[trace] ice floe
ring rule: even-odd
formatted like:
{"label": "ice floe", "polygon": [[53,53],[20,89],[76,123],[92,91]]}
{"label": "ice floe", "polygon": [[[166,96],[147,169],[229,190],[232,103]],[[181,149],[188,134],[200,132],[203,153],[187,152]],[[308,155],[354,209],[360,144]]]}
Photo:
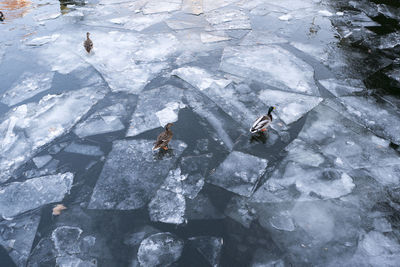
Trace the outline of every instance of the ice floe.
{"label": "ice floe", "polygon": [[9,218],[19,214],[42,206],[46,204],[61,201],[71,188],[73,181],[73,173],[65,173],[63,174],[59,174],[39,177],[30,179],[24,182],[13,182],[2,187],[0,193],[0,213],[3,218]]}
{"label": "ice floe", "polygon": [[207,182],[211,183],[224,188],[237,194],[245,196],[250,196],[260,177],[265,171],[268,161],[265,159],[258,158],[254,156],[237,151],[233,151],[228,156],[219,166],[213,174],[208,178]]}
{"label": "ice floe", "polygon": [[182,253],[184,242],[178,238],[170,233],[160,233],[152,235],[143,240],[140,245],[138,252],[138,259],[141,266],[166,266],[170,265],[179,259]]}
{"label": "ice floe", "polygon": [[158,159],[156,155],[152,153],[151,149],[153,145],[153,141],[141,140],[122,140],[113,142],[113,149],[109,154],[94,190],[90,201],[89,208],[94,209],[110,209],[129,210],[141,208],[149,202],[163,182],[162,176],[166,177],[170,169],[187,145],[182,142],[173,140],[170,144],[170,154],[167,153],[162,160]]}
{"label": "ice floe", "polygon": [[314,95],[318,95],[318,89],[314,82],[314,71],[312,67],[286,50],[276,45],[267,45],[265,46],[254,46],[226,47],[224,50],[220,68],[223,71],[274,86],[280,89],[295,92]]}
{"label": "ice floe", "polygon": [[160,127],[164,127],[168,122],[172,123],[178,120],[178,111],[186,106],[182,103],[183,89],[168,85],[162,87],[150,90],[143,93],[139,96],[138,103],[135,111],[132,115],[129,128],[127,132],[126,136],[134,136],[149,130]]}

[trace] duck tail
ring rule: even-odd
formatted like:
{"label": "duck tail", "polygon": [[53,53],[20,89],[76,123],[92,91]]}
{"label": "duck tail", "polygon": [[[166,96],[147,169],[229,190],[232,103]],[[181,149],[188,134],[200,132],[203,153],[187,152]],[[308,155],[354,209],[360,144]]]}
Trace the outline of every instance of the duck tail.
{"label": "duck tail", "polygon": [[162,143],[155,142],[154,145],[154,147],[152,149],[153,151],[158,150],[161,146]]}

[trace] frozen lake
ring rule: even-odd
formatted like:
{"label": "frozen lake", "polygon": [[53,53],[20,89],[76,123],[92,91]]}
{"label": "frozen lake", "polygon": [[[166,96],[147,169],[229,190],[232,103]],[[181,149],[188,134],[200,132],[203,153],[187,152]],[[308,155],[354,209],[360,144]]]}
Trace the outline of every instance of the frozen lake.
{"label": "frozen lake", "polygon": [[[58,266],[62,267],[115,266],[397,266],[400,259],[400,97],[388,93],[399,84],[400,63],[392,51],[398,51],[400,36],[397,27],[383,33],[380,22],[383,17],[395,21],[400,15],[398,9],[382,4],[364,4],[309,0],[186,0],[0,1],[0,9],[6,17],[0,26],[0,266]],[[265,114],[270,106],[274,106],[273,121],[266,135],[253,137],[248,130],[257,117]],[[153,143],[164,126],[173,121],[173,138],[167,151],[152,151]],[[88,31],[95,46],[89,55],[82,46]],[[52,214],[57,203],[66,207],[57,215]],[[377,52],[387,55],[383,60]]]}

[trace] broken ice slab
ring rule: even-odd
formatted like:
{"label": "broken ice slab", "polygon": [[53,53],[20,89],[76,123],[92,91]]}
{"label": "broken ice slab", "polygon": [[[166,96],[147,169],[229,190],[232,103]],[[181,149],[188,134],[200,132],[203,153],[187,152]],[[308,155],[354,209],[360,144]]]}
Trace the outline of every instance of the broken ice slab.
{"label": "broken ice slab", "polygon": [[26,214],[10,221],[4,221],[0,222],[0,245],[6,249],[16,265],[19,266],[26,266],[27,259],[28,259],[34,239],[35,238],[40,219],[40,215],[36,214]]}
{"label": "broken ice slab", "polygon": [[60,34],[52,34],[52,35],[37,37],[30,40],[25,43],[26,45],[33,46],[40,46],[46,44],[50,42],[53,42],[59,38]]}
{"label": "broken ice slab", "polygon": [[273,173],[272,177],[265,182],[253,195],[253,199],[258,202],[269,202],[302,201],[321,199],[339,198],[351,193],[355,187],[353,180],[347,173],[334,169],[315,167],[288,162],[283,172],[278,170]]}
{"label": "broken ice slab", "polygon": [[227,216],[241,224],[246,228],[250,228],[251,223],[257,218],[256,215],[256,211],[250,206],[248,202],[248,198],[243,197],[239,196],[233,196],[229,202],[224,212]]}
{"label": "broken ice slab", "polygon": [[183,0],[160,0],[156,1],[151,1],[147,2],[147,3],[142,10],[143,14],[147,15],[148,14],[177,11],[181,9],[182,1]]}
{"label": "broken ice slab", "polygon": [[207,12],[217,9],[230,5],[239,1],[240,0],[202,0],[203,6],[204,11]]}
{"label": "broken ice slab", "polygon": [[276,45],[267,45],[265,46],[251,46],[229,47],[225,47],[223,54],[220,67],[222,71],[253,80],[268,84],[283,90],[314,95],[319,95],[318,89],[314,82],[314,71],[312,67],[305,62],[281,47]]}
{"label": "broken ice slab", "polygon": [[57,266],[63,267],[76,266],[82,266],[93,267],[97,266],[97,260],[87,256],[88,251],[86,251],[90,249],[95,245],[96,239],[94,236],[82,236],[83,230],[78,227],[72,226],[60,226],[53,231],[51,235],[51,240],[53,241],[56,252],[56,260]]}
{"label": "broken ice slab", "polygon": [[221,88],[213,84],[212,86],[202,91],[205,95],[215,103],[238,123],[247,131],[253,123],[263,112],[267,112],[269,107],[259,100],[256,91],[252,89],[248,86],[244,84],[235,85],[231,84],[225,88]]}
{"label": "broken ice slab", "polygon": [[205,236],[201,236],[197,237],[193,237],[189,238],[189,243],[195,248],[196,248],[199,252],[207,261],[212,267],[216,267],[219,266],[220,257],[223,244],[223,240],[221,237]]}
{"label": "broken ice slab", "polygon": [[170,149],[160,160],[152,151],[153,141],[145,140],[120,140],[114,142],[112,150],[109,154],[94,190],[89,205],[89,209],[110,209],[129,210],[141,208],[153,197],[167,175],[169,170],[174,164],[186,147],[186,144],[180,141],[173,140],[169,145]]}
{"label": "broken ice slab", "polygon": [[381,217],[382,218],[374,218],[373,222],[373,226],[375,230],[383,233],[388,232],[392,232],[392,226],[390,222],[385,218]]}
{"label": "broken ice slab", "polygon": [[159,189],[154,197],[149,204],[149,214],[151,221],[156,221],[166,223],[176,224],[180,224],[184,222],[185,208],[186,208],[185,197],[181,194],[176,193],[162,189]]}
{"label": "broken ice slab", "polygon": [[97,267],[97,260],[94,259],[90,260],[83,260],[73,255],[67,255],[65,256],[60,256],[56,258],[56,266],[63,267],[77,266],[92,267]]}
{"label": "broken ice slab", "polygon": [[[120,25],[125,29],[133,30],[137,31],[141,31],[157,23],[159,23],[166,20],[167,19],[172,15],[168,14],[153,14],[145,15],[138,13],[140,14],[136,14],[128,16],[115,18],[109,20],[110,22],[119,26]],[[98,23],[103,23],[100,21],[95,21],[95,22],[91,24],[95,24],[98,25]]]}
{"label": "broken ice slab", "polygon": [[128,105],[127,101],[123,100],[119,100],[122,102],[117,104],[109,106],[100,110],[96,112],[90,116],[84,121],[80,123],[75,126],[74,133],[81,138],[89,136],[107,133],[119,131],[124,129],[125,127],[121,120],[127,116],[126,104]]}
{"label": "broken ice slab", "polygon": [[342,115],[363,125],[379,136],[386,138],[396,144],[400,144],[400,109],[394,107],[390,104],[378,98],[373,97],[353,96],[348,96],[337,99],[344,105],[346,113],[341,110],[338,110]]}
{"label": "broken ice slab", "polygon": [[259,97],[263,102],[269,106],[274,106],[277,108],[273,111],[278,114],[279,118],[287,124],[293,123],[302,117],[308,112],[319,104],[323,99],[319,97],[310,96],[304,95],[275,90],[264,89],[259,93]]}
{"label": "broken ice slab", "polygon": [[185,100],[188,102],[189,106],[195,113],[208,122],[212,129],[207,129],[210,135],[214,140],[219,142],[230,150],[233,148],[235,142],[244,132],[243,128],[238,123],[228,116],[222,112],[216,104],[209,98],[205,96],[199,91],[186,90],[185,95]]}
{"label": "broken ice slab", "polygon": [[181,239],[170,233],[167,232],[163,233],[159,233],[152,235],[148,237],[142,241],[138,250],[138,258],[140,265],[144,267],[159,266],[168,266],[175,262],[179,259],[181,255],[183,250],[184,243]]}
{"label": "broken ice slab", "polygon": [[253,267],[259,267],[263,266],[267,267],[285,267],[285,262],[281,259],[277,259],[277,257],[273,255],[270,250],[269,250],[258,248],[255,252],[253,256],[252,261],[250,266]]}
{"label": "broken ice slab", "polygon": [[279,230],[288,231],[293,231],[295,228],[295,226],[290,214],[288,211],[284,211],[272,216],[269,221],[272,227],[273,227]]}
{"label": "broken ice slab", "polygon": [[376,168],[373,166],[366,168],[372,177],[377,181],[383,185],[389,186],[398,185],[400,181],[400,163],[396,164],[387,166],[382,166],[378,168]]}
{"label": "broken ice slab", "polygon": [[298,137],[310,145],[316,146],[323,155],[330,158],[334,163],[342,168],[348,169],[384,166],[388,166],[398,164],[398,156],[395,151],[389,148],[389,142],[374,135],[363,127],[346,118],[342,115],[330,108],[324,104],[321,104],[309,113],[305,124]]}
{"label": "broken ice slab", "polygon": [[302,139],[294,139],[285,149],[288,153],[286,158],[288,161],[292,161],[301,164],[317,167],[324,163],[325,159],[321,152],[318,152],[319,148],[310,144],[305,143]]}
{"label": "broken ice slab", "polygon": [[240,43],[240,45],[245,46],[259,45],[263,45],[281,43],[285,43],[288,41],[287,40],[278,36],[274,33],[269,31],[265,31],[251,30],[246,36]]}
{"label": "broken ice slab", "polygon": [[35,20],[39,21],[39,22],[47,20],[50,20],[58,18],[61,14],[60,12],[55,12],[57,13],[45,13],[38,15],[35,16]]}
{"label": "broken ice slab", "polygon": [[193,16],[182,14],[181,14],[166,20],[165,22],[168,26],[170,28],[174,30],[179,30],[197,28],[201,28],[207,25],[207,21],[203,17]]}
{"label": "broken ice slab", "polygon": [[[186,173],[181,173],[181,169],[179,168],[170,171],[161,188],[177,194],[181,194],[191,199],[195,198],[202,188],[204,184],[204,175],[200,173],[194,173],[190,174],[185,172]],[[195,159],[197,157],[189,157]]]}
{"label": "broken ice slab", "polygon": [[61,201],[71,188],[73,181],[73,173],[65,173],[63,174],[49,175],[30,179],[23,182],[13,182],[2,187],[0,193],[0,213],[3,218],[9,218],[24,212],[41,207],[43,205],[50,203]]}
{"label": "broken ice slab", "polygon": [[197,67],[181,67],[183,68],[175,69],[172,73],[172,75],[175,75],[194,86],[195,87],[201,90],[207,89],[208,88],[213,84],[217,85],[219,88],[223,88],[227,86],[227,85],[231,83],[231,81],[223,78],[218,78],[214,77],[209,73],[205,70]]}
{"label": "broken ice slab", "polygon": [[[289,259],[297,262],[306,264],[310,262],[314,262],[320,266],[327,266],[326,262],[328,262],[338,257],[338,255],[351,255],[354,250],[353,244],[359,240],[360,235],[360,225],[361,221],[360,212],[348,203],[341,203],[337,201],[325,201],[317,200],[315,201],[297,202],[293,204],[286,205],[282,204],[272,205],[266,205],[262,203],[255,205],[258,214],[262,216],[262,226],[267,229],[270,236],[278,247],[284,247],[286,252],[290,253]],[[278,215],[283,216],[278,220],[272,217]],[[324,251],[324,257],[321,257],[321,251]]]}
{"label": "broken ice slab", "polygon": [[237,151],[233,151],[228,156],[217,168],[213,174],[209,176],[207,182],[208,182],[221,187],[227,190],[243,196],[250,196],[253,190],[260,178],[264,173],[268,163],[266,159],[259,158],[254,156]]}
{"label": "broken ice slab", "polygon": [[1,102],[9,106],[12,106],[28,99],[34,96],[39,93],[43,92],[51,88],[51,86],[54,74],[53,72],[42,73],[38,73],[24,72],[20,77],[12,86],[11,89],[7,90],[2,97]]}
{"label": "broken ice slab", "polygon": [[204,43],[213,43],[225,41],[231,40],[231,38],[230,37],[220,33],[221,34],[214,33],[216,34],[205,33],[201,33],[200,36],[201,41]]}
{"label": "broken ice slab", "polygon": [[199,15],[203,13],[203,0],[183,0],[182,11],[185,11],[183,12],[195,15]]}
{"label": "broken ice slab", "polygon": [[146,131],[160,127],[164,127],[168,123],[172,123],[178,120],[178,111],[186,106],[182,103],[183,90],[179,88],[169,85],[167,85],[162,87],[143,92],[139,97],[137,106],[135,111],[132,115],[129,128],[127,132],[126,136],[135,136]]}
{"label": "broken ice slab", "polygon": [[[169,56],[178,51],[180,47],[178,39],[172,33],[164,33],[147,35],[133,32],[121,31],[91,31],[91,38],[94,44],[93,53],[87,54],[82,45],[82,36],[85,36],[85,32],[75,32],[66,32],[50,47],[43,51],[43,55],[52,67],[53,71],[61,69],[63,73],[67,73],[79,66],[90,64],[99,72],[108,84],[112,91],[117,92],[125,91],[131,93],[137,93],[141,91],[149,81],[153,77],[169,65],[165,62]],[[84,57],[84,61],[74,53],[69,51],[76,51]]]}
{"label": "broken ice slab", "polygon": [[400,259],[400,247],[398,243],[398,240],[391,235],[386,235],[374,230],[364,234],[358,242],[358,246],[355,251],[347,257],[339,257],[332,261],[331,266],[339,266],[347,264],[353,266],[357,265],[362,266],[397,266]]}
{"label": "broken ice slab", "polygon": [[76,143],[72,143],[64,149],[64,152],[80,154],[88,156],[102,156],[103,154],[99,146],[88,145]]}
{"label": "broken ice slab", "polygon": [[209,30],[242,30],[251,29],[251,25],[249,17],[243,12],[238,9],[230,8],[224,8],[218,9],[206,13],[205,16],[206,20],[212,25]]}
{"label": "broken ice slab", "polygon": [[80,120],[82,116],[86,114],[93,105],[105,95],[105,91],[102,91],[96,88],[83,88],[83,89],[72,91],[58,95],[48,95],[44,97],[37,103],[30,103],[16,107],[5,115],[0,123],[0,142],[2,145],[0,149],[0,182],[6,181],[12,173],[17,168],[26,161],[42,146],[52,141],[56,138],[67,132]]}
{"label": "broken ice slab", "polygon": [[338,80],[334,78],[328,78],[330,79],[319,80],[320,83],[335,96],[337,97],[341,96],[350,95],[356,92],[359,92],[364,90],[365,88],[361,80],[353,79]]}
{"label": "broken ice slab", "polygon": [[143,239],[148,237],[149,236],[157,233],[160,232],[159,230],[153,227],[146,225],[142,227],[141,227],[138,229],[133,233],[128,235],[124,240],[124,244],[131,246],[135,246],[140,244]]}
{"label": "broken ice slab", "polygon": [[66,226],[62,226],[57,228],[52,232],[51,239],[53,240],[55,248],[57,251],[59,255],[73,254],[77,254],[81,252],[79,247],[78,242],[83,231],[80,228],[76,227]]}
{"label": "broken ice slab", "polygon": [[397,240],[390,236],[386,236],[383,234],[376,231],[371,231],[365,235],[363,239],[359,242],[359,246],[358,251],[355,253],[361,256],[367,263],[373,266],[379,265],[382,266],[393,266],[397,265],[400,258],[400,246],[397,241]]}
{"label": "broken ice slab", "polygon": [[44,156],[39,156],[35,157],[32,159],[38,169],[42,168],[44,166],[51,160],[52,160],[52,157],[49,155],[42,155]]}
{"label": "broken ice slab", "polygon": [[200,193],[193,199],[187,199],[186,204],[186,215],[187,219],[192,220],[200,220],[221,219],[225,217],[225,216],[218,211],[211,201],[205,194],[201,193]]}

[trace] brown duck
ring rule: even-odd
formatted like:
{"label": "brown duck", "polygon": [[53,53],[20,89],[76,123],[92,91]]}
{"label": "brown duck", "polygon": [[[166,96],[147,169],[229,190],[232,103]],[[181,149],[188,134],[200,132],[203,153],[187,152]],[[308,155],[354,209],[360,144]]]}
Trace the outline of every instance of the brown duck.
{"label": "brown duck", "polygon": [[87,52],[90,53],[93,47],[93,43],[91,39],[89,37],[90,33],[88,31],[87,33],[87,38],[84,43],[84,47]]}
{"label": "brown duck", "polygon": [[155,141],[154,144],[153,150],[158,150],[156,149],[163,148],[164,150],[168,150],[168,144],[171,140],[173,136],[173,134],[170,128],[173,124],[172,123],[168,123],[165,127],[165,131],[164,131],[158,135],[156,143]]}
{"label": "brown duck", "polygon": [[4,21],[5,18],[3,13],[0,11],[0,21]]}

